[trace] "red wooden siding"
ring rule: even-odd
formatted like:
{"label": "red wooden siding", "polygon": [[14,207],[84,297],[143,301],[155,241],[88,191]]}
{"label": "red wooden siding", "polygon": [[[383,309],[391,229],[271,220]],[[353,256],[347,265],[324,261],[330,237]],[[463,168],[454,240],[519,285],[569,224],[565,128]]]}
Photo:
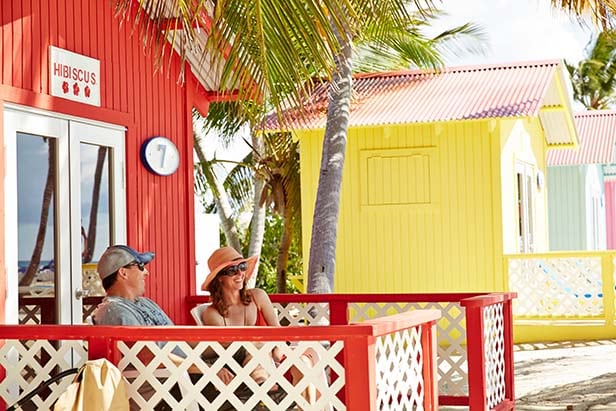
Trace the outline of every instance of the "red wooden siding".
{"label": "red wooden siding", "polygon": [[[120,21],[114,17],[110,1],[82,0],[3,0],[0,9],[0,27],[2,63],[1,69],[0,100],[72,115],[126,126],[127,243],[139,249],[156,251],[156,257],[151,266],[147,294],[161,305],[176,323],[188,323],[183,298],[194,290],[195,262],[193,218],[192,134],[190,122],[191,97],[195,93],[177,84],[181,66],[176,55],[169,65],[167,60],[161,70],[156,70],[153,56],[145,50],[138,30],[133,30],[132,23],[124,23],[120,28]],[[101,78],[101,108],[94,107],[49,96],[48,45],[56,46],[100,60]],[[161,134],[174,141],[181,153],[180,170],[172,176],[162,177],[151,174],[141,164],[139,154],[140,145],[146,138]],[[190,87],[195,86],[187,70]]]}

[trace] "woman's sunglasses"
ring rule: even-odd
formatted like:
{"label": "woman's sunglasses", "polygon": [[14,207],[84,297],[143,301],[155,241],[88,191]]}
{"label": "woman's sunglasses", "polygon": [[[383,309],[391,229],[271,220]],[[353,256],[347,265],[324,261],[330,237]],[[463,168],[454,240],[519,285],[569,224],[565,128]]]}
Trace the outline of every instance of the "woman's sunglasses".
{"label": "woman's sunglasses", "polygon": [[247,269],[247,264],[246,262],[242,262],[237,265],[233,266],[226,267],[226,268],[220,271],[220,275],[227,276],[233,276],[237,275],[240,271],[245,272]]}

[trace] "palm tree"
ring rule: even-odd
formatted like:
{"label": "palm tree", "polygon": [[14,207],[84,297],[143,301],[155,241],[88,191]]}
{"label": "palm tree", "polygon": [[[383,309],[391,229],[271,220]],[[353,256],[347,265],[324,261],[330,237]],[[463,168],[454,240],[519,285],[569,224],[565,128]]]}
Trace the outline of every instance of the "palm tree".
{"label": "palm tree", "polygon": [[603,29],[609,29],[613,27],[616,14],[616,1],[612,0],[549,0],[552,7],[558,10],[562,10],[567,12],[571,15],[577,17],[586,16],[590,16],[593,20],[594,25]]}
{"label": "palm tree", "polygon": [[[236,115],[238,102],[226,102],[224,103],[212,103],[207,118],[202,118],[195,110],[193,114],[194,134],[195,135],[194,144],[199,160],[200,174],[209,176],[204,186],[198,179],[196,183],[201,185],[201,190],[204,194],[211,186],[211,192],[215,200],[222,202],[215,208],[218,212],[228,244],[242,253],[239,237],[236,228],[230,229],[234,222],[229,208],[221,208],[222,204],[229,204],[229,197],[224,186],[230,187],[228,178],[222,186],[216,187],[216,182],[214,178],[213,162],[206,159],[201,146],[199,135],[204,135],[208,133],[215,133],[220,137],[219,139],[225,146],[232,142],[234,136],[238,135],[243,126],[248,124],[251,131],[253,153],[259,154],[263,152],[262,142],[253,131],[255,126],[250,127],[251,121],[240,115]],[[252,200],[253,208],[253,213],[251,221],[250,242],[247,255],[254,255],[261,254],[265,227],[265,207],[259,204],[264,182],[253,173],[253,196]],[[243,209],[249,200],[246,196],[248,190],[241,190],[239,198],[233,197],[238,207]],[[255,275],[250,280],[249,286],[254,286],[256,281]],[[245,179],[239,179],[240,186],[245,187]],[[252,155],[243,160],[252,162]],[[258,274],[258,263],[255,269]]]}
{"label": "palm tree", "polygon": [[215,205],[215,209],[218,214],[225,236],[228,245],[240,251],[241,247],[238,233],[233,216],[234,212],[229,197],[221,179],[217,177],[215,166],[220,163],[216,159],[210,160],[207,159],[201,147],[201,137],[198,130],[194,130],[193,133],[194,148],[199,160],[196,171],[195,184],[197,191],[204,192],[208,190],[213,193],[213,198]]}
{"label": "palm tree", "polygon": [[593,45],[589,45],[587,58],[579,62],[577,66],[566,63],[566,67],[569,72],[574,93],[574,99],[582,103],[587,109],[594,110],[607,109],[616,102],[615,88],[616,86],[616,31],[612,30],[600,32]]}
{"label": "palm tree", "polygon": [[290,133],[274,133],[263,136],[264,154],[259,156],[255,164],[255,172],[264,183],[263,191],[258,203],[260,206],[267,205],[272,207],[273,211],[282,216],[283,225],[276,268],[276,288],[278,293],[285,293],[287,281],[287,268],[291,246],[294,236],[299,230],[301,223],[301,207],[299,161],[299,151],[298,142],[293,141]]}
{"label": "palm tree", "polygon": [[98,210],[100,199],[100,192],[102,180],[103,169],[105,164],[106,156],[108,148],[104,146],[100,146],[98,149],[97,160],[95,168],[94,178],[92,192],[92,196],[88,229],[87,234],[85,237],[85,248],[82,255],[82,263],[88,263],[92,261],[93,256],[96,243],[96,236],[97,224]]}
{"label": "palm tree", "polygon": [[[283,133],[261,136],[252,133],[252,143],[259,146],[250,145],[253,151],[235,166],[222,183],[217,183],[214,170],[217,160],[206,160],[203,154],[199,154],[200,162],[196,182],[197,190],[202,193],[210,188],[215,205],[207,204],[206,209],[215,209],[220,213],[220,205],[221,200],[229,203],[231,211],[226,214],[227,223],[233,225],[235,216],[244,210],[251,199],[247,193],[253,187],[253,216],[251,220],[250,241],[251,245],[257,243],[258,249],[249,248],[248,255],[260,254],[265,224],[265,210],[268,209],[282,216],[283,226],[276,266],[277,292],[286,293],[286,273],[291,245],[301,217],[299,173],[298,143],[292,141],[290,134]],[[237,126],[224,123],[233,119],[230,115],[218,115],[229,112],[226,108],[230,103],[217,103],[212,116],[203,120],[206,130],[211,131],[213,126],[226,136],[223,140],[237,132]],[[232,237],[237,238],[236,230]],[[226,234],[228,244],[230,236]],[[252,180],[252,187],[247,183]]]}

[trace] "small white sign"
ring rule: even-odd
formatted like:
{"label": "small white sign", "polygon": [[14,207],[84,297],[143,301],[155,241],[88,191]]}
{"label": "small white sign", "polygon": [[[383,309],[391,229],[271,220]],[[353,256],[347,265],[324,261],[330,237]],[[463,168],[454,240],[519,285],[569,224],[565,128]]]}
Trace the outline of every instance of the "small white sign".
{"label": "small white sign", "polygon": [[71,100],[100,107],[100,64],[99,60],[78,54],[49,45],[50,65],[50,75],[51,83],[50,92],[52,96],[60,97]]}

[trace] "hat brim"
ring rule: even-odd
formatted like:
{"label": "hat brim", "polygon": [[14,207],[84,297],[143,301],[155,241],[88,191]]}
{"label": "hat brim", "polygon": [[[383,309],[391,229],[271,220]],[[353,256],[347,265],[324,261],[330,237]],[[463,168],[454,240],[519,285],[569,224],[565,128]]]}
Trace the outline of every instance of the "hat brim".
{"label": "hat brim", "polygon": [[219,265],[207,275],[203,283],[202,282],[201,290],[208,291],[208,287],[210,284],[216,277],[220,271],[230,266],[236,265],[246,261],[247,265],[247,268],[245,276],[245,280],[248,281],[252,276],[257,263],[259,259],[259,255],[255,255],[250,257],[246,258],[229,261]]}

